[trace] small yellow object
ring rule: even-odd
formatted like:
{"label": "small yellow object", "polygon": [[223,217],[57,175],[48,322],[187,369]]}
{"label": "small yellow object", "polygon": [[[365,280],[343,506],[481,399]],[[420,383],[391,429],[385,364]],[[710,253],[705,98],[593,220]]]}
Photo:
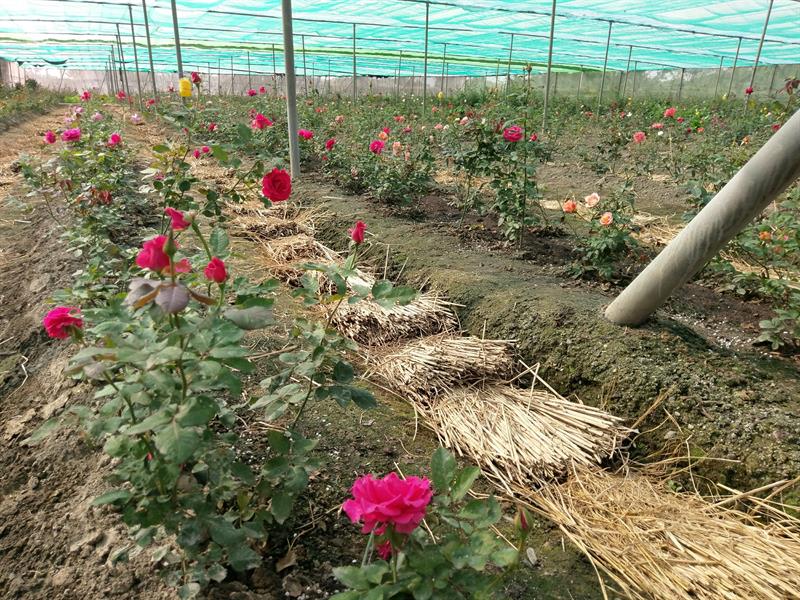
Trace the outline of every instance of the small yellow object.
{"label": "small yellow object", "polygon": [[179,93],[181,97],[192,97],[192,86],[191,81],[187,78],[181,78],[179,81]]}
{"label": "small yellow object", "polygon": [[444,98],[444,94],[441,90],[440,92],[438,92],[437,97],[440,101],[441,100]]}

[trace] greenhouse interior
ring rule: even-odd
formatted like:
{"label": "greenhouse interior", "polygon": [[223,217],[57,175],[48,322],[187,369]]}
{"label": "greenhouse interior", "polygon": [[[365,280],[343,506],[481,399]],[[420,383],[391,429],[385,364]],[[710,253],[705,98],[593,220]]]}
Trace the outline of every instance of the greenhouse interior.
{"label": "greenhouse interior", "polygon": [[415,600],[786,600],[800,592],[800,0],[528,0],[26,0],[0,0],[0,447],[0,598],[16,599]]}

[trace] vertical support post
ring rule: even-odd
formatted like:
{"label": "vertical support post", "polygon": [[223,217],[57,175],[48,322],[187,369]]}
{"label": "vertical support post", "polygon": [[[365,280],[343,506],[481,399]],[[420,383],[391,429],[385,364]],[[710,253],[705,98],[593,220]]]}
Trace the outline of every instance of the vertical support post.
{"label": "vertical support post", "polygon": [[276,45],[272,44],[272,55],[273,77],[273,91],[275,96],[277,96],[277,80],[276,57],[275,46]]}
{"label": "vertical support post", "polygon": [[156,73],[154,66],[151,41],[150,36],[149,24],[145,0],[142,0],[142,6],[148,54],[151,77],[151,81],[153,90],[154,98],[157,98]]}
{"label": "vertical support post", "polygon": [[176,0],[171,0],[171,8],[172,14],[174,35],[178,73],[179,78],[182,78],[184,75],[180,43],[179,28],[177,15]]}
{"label": "vertical support post", "polygon": [[112,75],[111,86],[112,84],[112,89],[110,93],[113,95],[118,89],[116,77],[116,70],[115,51],[113,43],[111,46],[110,65]]}
{"label": "vertical support post", "polygon": [[768,91],[771,98],[774,94],[774,86],[778,68],[778,65],[774,65],[773,68],[770,80],[769,89]]}
{"label": "vertical support post", "polygon": [[234,77],[235,79],[234,67],[233,56],[231,56],[230,59],[231,84],[230,87],[230,95],[232,96],[234,92]]}
{"label": "vertical support post", "polygon": [[290,168],[292,179],[300,176],[300,157],[298,137],[298,122],[296,100],[296,88],[293,41],[292,7],[291,0],[281,0],[282,8],[283,39],[284,45],[284,56],[286,76],[286,93],[289,147],[290,147]]}
{"label": "vertical support post", "polygon": [[552,0],[550,20],[550,26],[548,50],[547,69],[545,83],[545,89],[543,109],[543,114],[542,131],[546,131],[548,114],[550,91],[550,81],[552,69],[552,65],[554,38],[554,34],[556,7],[557,0]]}
{"label": "vertical support post", "polygon": [[724,57],[720,57],[720,64],[718,72],[718,75],[716,79],[714,94],[714,98],[716,98],[718,93],[719,85],[721,78],[724,60]]}
{"label": "vertical support post", "polygon": [[116,27],[117,32],[116,36],[119,54],[122,79],[124,86],[124,90],[128,97],[130,103],[130,90],[127,75],[127,71],[125,67],[125,63],[124,54],[121,43],[121,38],[119,30],[119,24],[117,24]]}
{"label": "vertical support post", "polygon": [[632,44],[629,48],[629,52],[627,60],[625,74],[623,84],[623,78],[621,73],[620,76],[620,86],[618,87],[617,94],[618,97],[623,97],[626,90],[628,77],[628,72],[630,68],[630,64],[632,56],[633,47]]}
{"label": "vertical support post", "polygon": [[252,87],[251,72],[251,67],[250,52],[251,51],[247,50],[247,63],[248,73],[247,77],[248,85],[248,90],[253,88]]}
{"label": "vertical support post", "polygon": [[584,73],[582,69],[580,72],[577,90],[576,98],[579,100],[581,91],[582,83],[584,75]]}
{"label": "vertical support post", "polygon": [[414,93],[415,75],[415,67],[416,66],[412,65],[411,86],[411,87],[410,93],[412,97]]}
{"label": "vertical support post", "polygon": [[681,72],[678,89],[677,96],[677,100],[679,103],[681,99],[684,80],[685,72],[685,68],[681,68]]}
{"label": "vertical support post", "polygon": [[221,96],[221,59],[222,58],[218,57],[218,96]]}
{"label": "vertical support post", "polygon": [[507,64],[506,87],[506,93],[507,95],[510,89],[511,79],[511,66],[513,54],[514,38],[514,33],[510,33],[510,43],[508,59]]}
{"label": "vertical support post", "polygon": [[599,117],[602,100],[604,90],[610,45],[610,41],[612,32],[613,21],[609,21],[607,40],[604,59],[604,63],[599,93],[596,113]]}
{"label": "vertical support post", "polygon": [[357,31],[355,22],[352,25],[352,63],[353,91],[353,103],[355,104],[357,97],[357,74],[356,41]]}
{"label": "vertical support post", "polygon": [[210,96],[212,93],[212,76],[211,63],[207,61],[208,82],[208,95]]}
{"label": "vertical support post", "polygon": [[742,40],[741,36],[738,40],[737,48],[732,68],[732,71],[729,83],[729,88],[727,94],[728,98],[730,96],[735,75],[736,71],[736,68],[740,52]]}
{"label": "vertical support post", "polygon": [[396,85],[397,90],[396,94],[398,99],[400,95],[400,78],[402,70],[402,49],[400,49],[398,63],[397,73],[398,73]]}
{"label": "vertical support post", "polygon": [[632,86],[631,99],[635,98],[636,82],[637,78],[638,66],[638,61],[634,61],[634,66],[633,77]]}
{"label": "vertical support post", "polygon": [[[754,82],[759,61],[769,23],[770,17],[774,2],[774,0],[770,0],[761,36],[758,47],[757,52],[749,82],[749,87],[753,87]],[[747,96],[744,101],[747,102]]]}
{"label": "vertical support post", "polygon": [[499,77],[500,61],[498,60],[496,65],[495,82],[495,86],[494,86],[496,91],[499,90]]}
{"label": "vertical support post", "polygon": [[424,113],[426,109],[427,97],[427,82],[428,60],[429,32],[429,25],[430,3],[426,1],[425,4],[425,19],[424,42],[424,57],[423,72],[422,95],[422,108]]}
{"label": "vertical support post", "polygon": [[138,99],[140,110],[143,106],[142,99],[142,93],[138,59],[138,52],[136,46],[136,38],[134,29],[134,25],[132,13],[132,5],[128,4],[129,13],[129,17],[131,33],[131,37],[134,55],[134,64],[136,71],[136,76]]}
{"label": "vertical support post", "polygon": [[622,325],[640,325],[675,291],[693,276],[732,238],[757,216],[777,196],[800,176],[800,112],[796,112],[762,147],[697,215],[606,309],[605,316],[614,323]]}
{"label": "vertical support post", "polygon": [[302,54],[303,64],[304,95],[307,97],[308,96],[307,65],[306,59],[305,40],[305,35],[301,35]]}
{"label": "vertical support post", "polygon": [[445,82],[446,66],[447,42],[443,42],[442,68],[441,73],[440,92],[444,93]]}

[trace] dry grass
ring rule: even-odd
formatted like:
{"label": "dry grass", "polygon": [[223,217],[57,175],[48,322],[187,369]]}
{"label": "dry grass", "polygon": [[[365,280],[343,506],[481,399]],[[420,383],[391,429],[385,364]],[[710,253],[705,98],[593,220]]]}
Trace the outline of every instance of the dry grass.
{"label": "dry grass", "polygon": [[364,377],[376,377],[386,383],[388,387],[423,404],[459,386],[466,386],[487,380],[496,381],[507,379],[511,376],[514,364],[512,343],[508,341],[482,339],[471,336],[464,337],[440,334],[407,343],[398,349],[370,357],[373,366]]}
{"label": "dry grass", "polygon": [[399,340],[457,330],[457,322],[448,302],[444,300],[440,294],[433,292],[421,292],[411,303],[385,308],[371,300],[365,300],[352,305],[342,304],[333,316],[332,323],[342,334],[366,346],[380,345]]}
{"label": "dry grass", "polygon": [[536,389],[525,390],[504,385],[474,388],[461,388],[441,396],[433,404],[427,414],[443,444],[472,459],[509,494],[517,486],[524,487],[552,482],[565,475],[572,464],[593,465],[611,455],[631,431],[622,425],[620,419],[599,409],[569,401],[549,391]]}
{"label": "dry grass", "polygon": [[800,529],[796,521],[783,520],[764,523],[745,513],[708,502],[693,494],[677,494],[666,489],[662,482],[633,473],[613,474],[594,468],[575,468],[563,484],[543,486],[535,495],[523,486],[514,491],[528,499],[532,508],[557,524],[568,538],[589,557],[595,567],[606,572],[628,597],[642,600],[654,598],[696,600],[776,600],[800,597]]}

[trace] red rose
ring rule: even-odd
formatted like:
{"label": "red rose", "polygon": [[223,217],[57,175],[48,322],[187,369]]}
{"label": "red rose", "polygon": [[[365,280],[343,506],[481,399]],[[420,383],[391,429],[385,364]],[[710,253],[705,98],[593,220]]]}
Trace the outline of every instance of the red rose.
{"label": "red rose", "polygon": [[269,173],[265,174],[262,180],[262,194],[267,198],[273,202],[278,202],[286,200],[290,196],[292,188],[291,177],[286,171],[282,169],[275,168]]}
{"label": "red rose", "polygon": [[80,317],[80,310],[75,307],[70,307],[60,306],[50,310],[43,319],[43,325],[47,333],[51,338],[62,339],[69,337],[72,328],[81,329],[84,323]]}
{"label": "red rose", "polygon": [[204,273],[206,278],[219,284],[224,283],[227,278],[226,268],[224,263],[219,257],[212,257],[212,259],[205,268]]}
{"label": "red rose", "polygon": [[149,269],[156,272],[160,272],[169,265],[169,256],[163,251],[169,239],[165,236],[159,235],[145,242],[142,248],[136,258],[136,264],[143,269]]}
{"label": "red rose", "polygon": [[521,140],[523,136],[523,131],[521,127],[513,125],[504,130],[503,135],[504,139],[509,142],[517,142]]}
{"label": "red rose", "polygon": [[360,220],[356,222],[355,226],[348,231],[351,238],[358,246],[363,243],[367,227],[365,223]]}
{"label": "red rose", "polygon": [[325,142],[325,146],[326,150],[330,151],[334,146],[336,142],[335,138],[330,138]]}
{"label": "red rose", "polygon": [[191,82],[194,84],[199,85],[202,81],[202,80],[198,72],[191,72]]}

